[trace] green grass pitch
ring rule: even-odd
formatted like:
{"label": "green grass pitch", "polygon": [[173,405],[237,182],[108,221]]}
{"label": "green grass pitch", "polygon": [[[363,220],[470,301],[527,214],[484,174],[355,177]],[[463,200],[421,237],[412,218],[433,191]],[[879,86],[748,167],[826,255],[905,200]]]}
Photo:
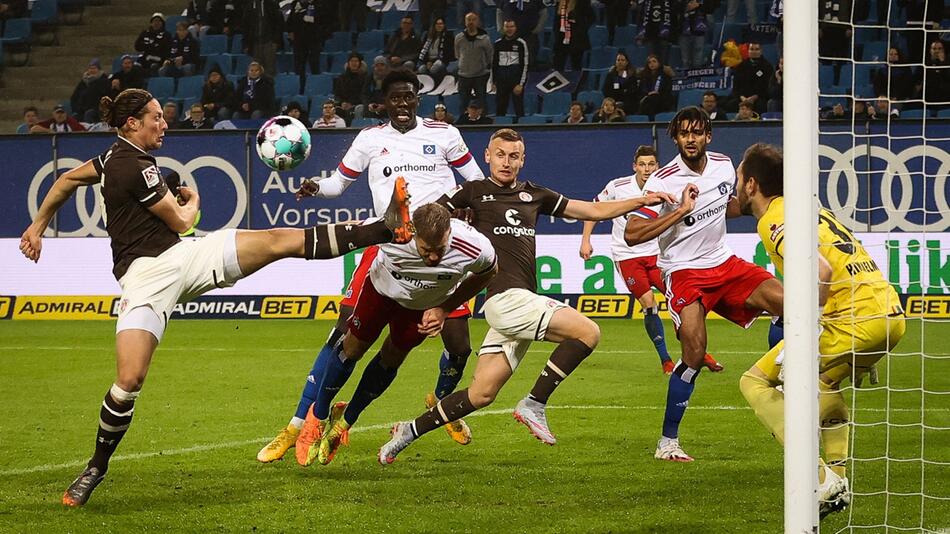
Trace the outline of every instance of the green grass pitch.
{"label": "green grass pitch", "polygon": [[[0,322],[0,532],[274,531],[399,532],[777,532],[782,530],[782,451],[746,406],[737,387],[739,377],[767,347],[764,320],[747,332],[722,321],[710,321],[710,349],[727,367],[723,374],[702,373],[681,430],[682,444],[697,461],[691,464],[661,463],[651,458],[661,426],[667,380],[639,321],[604,320],[601,346],[553,395],[548,419],[559,441],[555,447],[544,446],[513,420],[509,411],[529,389],[553,346],[539,342],[492,406],[467,419],[474,432],[473,444],[458,447],[441,430],[425,436],[385,469],[374,458],[393,421],[415,418],[436,378],[439,342],[431,339],[410,356],[390,390],[364,413],[345,447],[330,466],[298,467],[290,454],[284,461],[264,466],[254,461],[257,450],[290,420],[305,375],[329,328],[328,321],[174,321],[156,354],[130,429],[105,480],[84,510],[66,510],[59,502],[63,491],[91,452],[100,402],[114,377],[113,322]],[[854,398],[855,452],[862,459],[849,467],[854,489],[853,524],[950,530],[950,502],[918,494],[950,498],[950,449],[950,413],[949,324],[913,320],[897,352],[880,371],[892,389],[860,390]],[[821,530],[834,533],[847,526],[849,511],[826,519]],[[472,321],[472,342],[477,346],[487,327],[483,320]],[[348,399],[363,365],[338,398]],[[470,361],[462,386],[468,384],[475,365]]]}

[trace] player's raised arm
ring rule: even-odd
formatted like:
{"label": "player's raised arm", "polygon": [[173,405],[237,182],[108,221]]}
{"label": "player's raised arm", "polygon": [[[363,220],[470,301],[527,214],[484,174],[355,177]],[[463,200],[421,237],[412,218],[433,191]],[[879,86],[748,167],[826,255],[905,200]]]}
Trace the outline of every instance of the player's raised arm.
{"label": "player's raised arm", "polygon": [[676,208],[661,215],[657,212],[645,207],[634,212],[632,217],[628,219],[624,234],[625,242],[631,246],[645,242],[657,237],[675,224],[679,222],[695,208],[695,200],[699,193],[698,187],[694,184],[690,184],[683,190],[681,201]]}
{"label": "player's raised arm", "polygon": [[303,181],[295,196],[298,201],[304,198],[312,197],[325,198],[335,198],[341,195],[359,176],[369,165],[370,155],[366,148],[369,142],[365,131],[361,131],[354,140],[341,161],[330,177],[320,180],[307,179]]}
{"label": "player's raised arm", "polygon": [[99,180],[99,174],[94,164],[95,160],[90,160],[79,166],[66,172],[55,181],[52,187],[45,197],[33,221],[21,236],[20,249],[24,256],[35,262],[39,261],[42,245],[42,236],[56,212],[73,194],[80,186],[96,184]]}
{"label": "player's raised arm", "polygon": [[620,200],[597,202],[593,202],[569,199],[565,207],[563,215],[565,217],[589,221],[600,221],[614,218],[647,206],[651,206],[664,203],[676,203],[676,199],[667,193],[663,192],[648,192],[644,196]]}
{"label": "player's raised arm", "polygon": [[181,234],[192,228],[196,222],[200,201],[197,192],[187,187],[180,187],[178,191],[182,202],[180,204],[169,190],[156,202],[148,206],[148,210],[162,220],[172,230]]}

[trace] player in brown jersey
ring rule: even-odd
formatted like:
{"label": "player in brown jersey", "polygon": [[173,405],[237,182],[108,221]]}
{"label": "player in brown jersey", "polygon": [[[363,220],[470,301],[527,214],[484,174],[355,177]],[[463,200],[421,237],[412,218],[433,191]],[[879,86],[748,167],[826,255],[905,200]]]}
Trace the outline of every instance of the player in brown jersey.
{"label": "player in brown jersey", "polygon": [[667,193],[653,193],[637,198],[596,203],[570,199],[547,188],[517,179],[525,160],[525,148],[521,134],[508,128],[494,132],[485,154],[490,170],[490,179],[465,183],[439,201],[451,209],[470,209],[473,213],[473,226],[489,238],[498,256],[499,274],[489,283],[484,309],[490,328],[480,349],[475,375],[469,388],[450,394],[413,421],[397,423],[392,429],[392,439],[380,449],[378,459],[382,465],[392,463],[398,453],[423,434],[490,404],[518,366],[532,341],[543,340],[557,344],[529,395],[520,401],[514,411],[514,418],[527,426],[535,437],[551,446],[557,441],[546,423],[545,406],[554,389],[596,348],[601,334],[598,325],[567,304],[536,293],[535,236],[538,217],[543,214],[585,220],[607,220],[646,206],[676,201]]}
{"label": "player in brown jersey", "polygon": [[21,237],[20,250],[34,263],[40,259],[43,235],[52,217],[80,186],[100,183],[106,229],[111,239],[115,275],[122,289],[116,328],[117,377],[101,406],[94,456],[61,499],[67,506],[82,506],[108,470],[108,462],[131,423],[135,401],[141,389],[154,352],[161,339],[173,307],[217,287],[230,287],[238,280],[279,259],[291,257],[318,259],[336,257],[356,248],[392,241],[404,243],[412,238],[405,181],[397,180],[391,203],[382,221],[364,225],[338,224],[299,229],[285,228],[255,231],[221,230],[198,239],[181,240],[178,234],[193,228],[199,207],[198,192],[182,186],[173,195],[150,152],[161,147],[167,126],[160,104],[146,90],[132,89],[121,92],[114,100],[104,97],[99,108],[105,121],[118,129],[118,139],[106,153],[64,174],[52,186],[34,220]]}

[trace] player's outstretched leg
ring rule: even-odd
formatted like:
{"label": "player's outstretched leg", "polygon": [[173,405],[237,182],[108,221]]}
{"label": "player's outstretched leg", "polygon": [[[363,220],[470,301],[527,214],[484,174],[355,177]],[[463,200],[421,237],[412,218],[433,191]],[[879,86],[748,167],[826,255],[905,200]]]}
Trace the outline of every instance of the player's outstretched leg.
{"label": "player's outstretched leg", "polygon": [[[471,350],[467,318],[451,318],[446,320],[441,335],[445,347],[440,358],[439,365],[440,372],[434,392],[426,394],[425,405],[427,409],[433,408],[438,401],[453,392],[462,378],[466,363]],[[452,440],[461,445],[468,445],[472,439],[471,430],[463,418],[446,424],[445,429]]]}
{"label": "player's outstretched leg", "polygon": [[558,343],[558,347],[552,353],[529,394],[518,403],[513,413],[515,419],[526,426],[536,438],[548,445],[553,445],[557,442],[547,423],[545,409],[549,397],[565,378],[575,370],[586,357],[590,355],[599,342],[600,332],[598,325],[571,307],[562,307],[554,312],[543,334],[545,340]]}

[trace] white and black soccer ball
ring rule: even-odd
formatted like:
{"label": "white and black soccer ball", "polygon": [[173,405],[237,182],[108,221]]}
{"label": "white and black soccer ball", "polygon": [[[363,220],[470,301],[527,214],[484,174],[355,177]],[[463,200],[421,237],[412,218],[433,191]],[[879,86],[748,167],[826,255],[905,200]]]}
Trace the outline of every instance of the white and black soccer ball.
{"label": "white and black soccer ball", "polygon": [[257,138],[257,151],[262,162],[270,168],[277,171],[289,170],[295,168],[308,158],[311,148],[311,139],[310,134],[305,125],[293,117],[281,115],[267,120],[258,131]]}

